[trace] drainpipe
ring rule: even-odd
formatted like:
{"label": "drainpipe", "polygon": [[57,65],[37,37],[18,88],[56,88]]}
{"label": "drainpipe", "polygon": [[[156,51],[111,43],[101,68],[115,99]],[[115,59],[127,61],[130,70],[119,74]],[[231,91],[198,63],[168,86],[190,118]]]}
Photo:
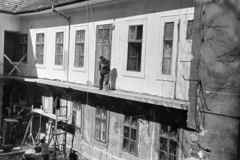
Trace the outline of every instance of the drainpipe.
{"label": "drainpipe", "polygon": [[59,15],[68,21],[69,28],[68,39],[68,55],[67,68],[66,67],[67,73],[67,83],[69,79],[69,70],[70,66],[69,68],[70,62],[69,64],[70,54],[70,23],[71,17],[69,16],[67,16],[55,10],[54,6],[52,6],[52,11],[57,14]]}

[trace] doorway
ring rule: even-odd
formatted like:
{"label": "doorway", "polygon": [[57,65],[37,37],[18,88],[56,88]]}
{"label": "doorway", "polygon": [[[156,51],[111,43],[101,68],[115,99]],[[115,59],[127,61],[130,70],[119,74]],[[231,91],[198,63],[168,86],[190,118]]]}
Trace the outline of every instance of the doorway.
{"label": "doorway", "polygon": [[96,35],[96,46],[95,63],[95,71],[94,86],[99,86],[99,56],[103,56],[111,62],[111,53],[112,35],[112,24],[107,24],[105,25],[99,25],[97,26]]}
{"label": "doorway", "polygon": [[[16,60],[17,41],[17,37],[18,33],[16,32],[5,31],[4,42],[4,54],[13,62],[17,61]],[[3,68],[4,68],[3,70],[3,74],[6,75],[10,73],[13,68],[13,66],[6,57],[4,57]],[[16,69],[12,74],[12,75],[16,75]]]}

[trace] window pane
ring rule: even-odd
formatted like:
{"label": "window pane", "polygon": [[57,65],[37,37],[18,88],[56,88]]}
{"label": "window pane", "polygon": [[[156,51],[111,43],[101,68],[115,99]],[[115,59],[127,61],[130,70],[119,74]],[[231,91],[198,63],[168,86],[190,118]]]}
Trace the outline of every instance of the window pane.
{"label": "window pane", "polygon": [[162,138],[161,136],[160,141],[160,150],[165,151],[167,151],[167,139],[166,138]]}
{"label": "window pane", "polygon": [[78,30],[80,31],[76,31],[76,43],[84,43],[85,39],[85,31],[83,30]]}
{"label": "window pane", "polygon": [[77,110],[76,118],[77,116],[76,121],[76,126],[80,127],[81,125],[81,110]]}
{"label": "window pane", "polygon": [[129,29],[129,38],[127,39],[131,40],[135,40],[136,38],[134,37],[136,37],[135,33],[136,35],[136,30],[135,32],[136,28],[135,26],[130,26]]}
{"label": "window pane", "polygon": [[128,46],[128,57],[127,70],[132,71],[140,71],[141,67],[141,56],[142,44],[140,43],[129,43]]}
{"label": "window pane", "polygon": [[167,153],[163,152],[160,151],[159,154],[159,160],[168,160],[167,157]]}
{"label": "window pane", "polygon": [[130,142],[130,152],[135,153],[136,153],[137,149],[135,148],[137,148],[136,143],[137,142],[131,141]]}
{"label": "window pane", "polygon": [[104,30],[103,29],[99,29],[98,32],[98,42],[103,42],[104,36]]}
{"label": "window pane", "polygon": [[166,75],[170,75],[171,73],[171,59],[163,59],[162,73]]}
{"label": "window pane", "polygon": [[95,128],[95,133],[94,137],[96,140],[100,140],[100,130]]}
{"label": "window pane", "polygon": [[172,126],[170,126],[170,137],[177,139],[177,128]]}
{"label": "window pane", "polygon": [[96,111],[96,116],[100,117],[100,106],[97,106]]}
{"label": "window pane", "polygon": [[131,116],[129,115],[125,115],[125,121],[123,122],[128,123],[130,123],[131,119]]}
{"label": "window pane", "polygon": [[72,116],[72,125],[75,126],[76,124],[76,111],[73,111]]}
{"label": "window pane", "polygon": [[163,57],[166,58],[172,58],[172,41],[166,41],[164,42],[164,46]]}
{"label": "window pane", "polygon": [[187,24],[187,32],[186,35],[187,33],[186,38],[188,40],[192,39],[193,25],[193,20],[189,20]]}
{"label": "window pane", "polygon": [[163,135],[167,135],[168,133],[168,126],[164,124],[161,124],[161,129],[160,134]]}
{"label": "window pane", "polygon": [[124,137],[129,138],[129,134],[130,130],[129,127],[124,126]]}
{"label": "window pane", "polygon": [[59,43],[62,44],[63,42],[63,32],[57,32],[56,35],[56,43],[59,44]]}
{"label": "window pane", "polygon": [[84,66],[84,57],[82,55],[79,59],[79,66],[82,67]]}
{"label": "window pane", "polygon": [[124,138],[123,143],[123,149],[128,151],[129,149],[129,140]]}
{"label": "window pane", "polygon": [[142,40],[143,28],[142,24],[141,26],[137,26],[137,35],[136,39],[138,40]]}
{"label": "window pane", "polygon": [[95,123],[95,128],[100,130],[101,120],[98,118],[96,118]]}
{"label": "window pane", "polygon": [[106,42],[110,41],[110,28],[106,28],[104,31],[104,41]]}
{"label": "window pane", "polygon": [[132,117],[132,120],[131,125],[136,126],[137,126],[137,117]]}
{"label": "window pane", "polygon": [[104,118],[106,118],[106,107],[102,107],[102,113],[101,117]]}
{"label": "window pane", "polygon": [[171,141],[170,139],[170,143],[169,146],[170,144],[169,149],[169,154],[173,155],[177,155],[176,154],[177,143],[175,141]]}
{"label": "window pane", "polygon": [[131,129],[131,139],[135,141],[136,141],[136,136],[137,130],[135,129]]}

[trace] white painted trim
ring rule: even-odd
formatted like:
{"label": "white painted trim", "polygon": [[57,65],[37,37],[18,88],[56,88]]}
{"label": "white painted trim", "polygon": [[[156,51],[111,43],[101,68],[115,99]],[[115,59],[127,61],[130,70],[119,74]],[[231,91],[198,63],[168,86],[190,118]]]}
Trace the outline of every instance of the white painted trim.
{"label": "white painted trim", "polygon": [[[68,51],[67,50],[67,43],[68,35],[66,33],[66,27],[58,27],[60,28],[56,28],[52,29],[55,31],[53,31],[54,43],[53,54],[54,52],[53,57],[53,69],[58,70],[64,70],[66,61],[66,56]],[[59,32],[63,32],[63,62],[61,66],[59,65],[55,65],[55,61],[56,49],[56,33]]]}
{"label": "white painted trim", "polygon": [[[72,55],[71,59],[70,60],[70,67],[72,71],[82,72],[86,72],[86,69],[88,65],[87,63],[88,61],[88,56],[89,52],[88,45],[88,37],[89,39],[88,34],[89,36],[88,31],[88,27],[85,23],[84,25],[75,25],[71,27],[71,33],[72,37],[71,35],[70,46],[71,46],[70,49],[70,55]],[[78,31],[79,30],[83,30],[85,31],[85,35],[84,52],[84,66],[82,67],[76,67],[74,66],[75,58],[75,43],[76,35],[76,31]]]}
{"label": "white painted trim", "polygon": [[[125,26],[125,30],[124,35],[125,33],[124,44],[124,53],[123,64],[123,76],[132,77],[141,78],[145,78],[145,62],[146,56],[145,58],[146,52],[146,47],[147,23],[147,19],[145,18],[140,18],[142,19],[138,19],[126,21]],[[128,71],[127,72],[127,67],[128,49],[128,42],[129,26],[131,25],[143,25],[142,45],[141,62],[141,67],[140,72]]]}
{"label": "white painted trim", "polygon": [[[46,50],[47,46],[47,30],[45,29],[34,29],[33,32],[33,45],[34,59],[34,63],[36,68],[46,68],[46,54],[47,48]],[[43,59],[44,63],[42,64],[37,64],[36,61],[36,34],[37,34],[39,33],[44,33],[44,57]]]}
{"label": "white painted trim", "polygon": [[[178,46],[177,48],[178,32],[178,21],[179,15],[170,15],[166,16],[161,16],[160,19],[160,34],[159,49],[158,54],[159,52],[158,63],[157,76],[157,80],[170,81],[175,81],[176,79],[176,68],[177,54]],[[164,24],[168,22],[174,22],[173,45],[172,58],[171,75],[166,75],[162,74],[162,70],[163,52],[163,46],[164,28]]]}

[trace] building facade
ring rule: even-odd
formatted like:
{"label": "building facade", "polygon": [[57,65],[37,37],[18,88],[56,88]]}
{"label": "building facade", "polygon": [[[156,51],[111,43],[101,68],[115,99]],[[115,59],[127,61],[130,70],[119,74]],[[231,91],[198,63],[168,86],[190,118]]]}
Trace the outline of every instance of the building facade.
{"label": "building facade", "polygon": [[[166,2],[157,0],[101,0],[77,1],[72,0],[66,1],[42,1],[36,2],[24,1],[14,2],[6,0],[0,14],[1,23],[0,28],[0,51],[1,71],[2,104],[0,113],[5,116],[12,116],[6,108],[16,108],[20,110],[24,109],[23,115],[27,115],[31,108],[42,108],[47,113],[57,114],[56,108],[53,107],[55,99],[59,105],[60,112],[68,115],[68,123],[71,127],[67,135],[67,150],[73,149],[78,156],[78,159],[95,159],[116,160],[120,159],[167,160],[179,160],[191,158],[200,159],[221,159],[218,150],[213,150],[211,145],[205,138],[211,131],[203,125],[198,112],[197,107],[203,105],[201,90],[194,80],[198,79],[199,71],[197,66],[199,59],[199,44],[197,40],[198,30],[197,22],[193,24],[193,19],[199,19],[199,6],[195,7],[191,0],[176,1],[172,0]],[[110,60],[111,64],[110,86],[101,91],[98,90],[99,82],[98,60],[101,55]],[[39,127],[39,121],[35,119],[35,125],[33,130],[37,132]],[[231,156],[236,158],[235,152],[231,151]],[[192,50],[192,44],[197,47]],[[198,141],[205,141],[204,145]],[[46,132],[43,126],[42,132]]]}

